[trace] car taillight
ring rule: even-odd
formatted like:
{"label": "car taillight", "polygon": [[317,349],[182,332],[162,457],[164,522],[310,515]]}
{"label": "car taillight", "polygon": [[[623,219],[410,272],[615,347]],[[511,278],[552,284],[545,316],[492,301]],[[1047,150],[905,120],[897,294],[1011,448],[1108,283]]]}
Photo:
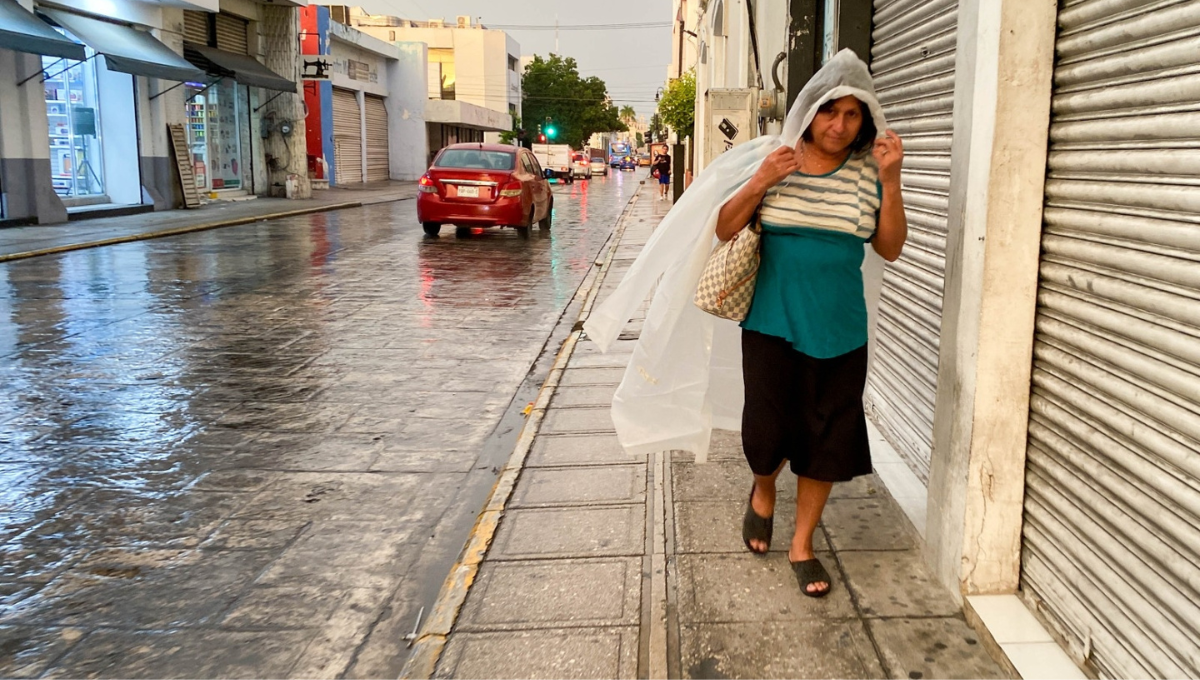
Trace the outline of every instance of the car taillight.
{"label": "car taillight", "polygon": [[504,184],[499,191],[499,196],[507,198],[517,197],[522,194],[522,186],[520,182],[515,181]]}
{"label": "car taillight", "polygon": [[423,175],[420,179],[418,188],[420,192],[429,193],[436,193],[437,191],[435,181],[427,175]]}

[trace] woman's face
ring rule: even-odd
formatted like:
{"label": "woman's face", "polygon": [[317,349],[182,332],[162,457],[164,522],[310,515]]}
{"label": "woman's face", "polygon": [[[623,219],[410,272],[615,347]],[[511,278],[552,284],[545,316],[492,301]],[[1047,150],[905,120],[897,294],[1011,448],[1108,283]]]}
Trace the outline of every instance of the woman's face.
{"label": "woman's face", "polygon": [[844,152],[856,139],[863,124],[862,109],[858,99],[853,96],[847,96],[828,102],[819,109],[810,126],[812,144],[827,154],[836,155]]}

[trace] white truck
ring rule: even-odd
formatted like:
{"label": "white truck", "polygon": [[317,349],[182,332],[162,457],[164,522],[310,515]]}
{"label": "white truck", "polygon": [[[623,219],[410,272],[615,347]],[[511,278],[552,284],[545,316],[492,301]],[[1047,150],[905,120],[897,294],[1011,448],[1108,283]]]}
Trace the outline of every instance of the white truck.
{"label": "white truck", "polygon": [[567,183],[572,183],[574,179],[572,171],[572,152],[570,146],[565,144],[536,144],[531,144],[531,150],[541,166],[549,175]]}

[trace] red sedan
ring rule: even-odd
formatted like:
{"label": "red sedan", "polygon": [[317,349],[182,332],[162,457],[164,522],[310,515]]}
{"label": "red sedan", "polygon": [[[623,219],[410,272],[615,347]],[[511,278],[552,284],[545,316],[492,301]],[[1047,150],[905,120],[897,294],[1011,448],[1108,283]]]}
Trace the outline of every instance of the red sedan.
{"label": "red sedan", "polygon": [[535,157],[527,149],[501,144],[462,143],[449,146],[440,151],[426,174],[420,178],[416,213],[427,235],[437,236],[443,223],[455,224],[457,237],[467,236],[471,227],[488,226],[506,226],[514,228],[524,236],[535,223],[542,229],[551,229],[553,201],[550,187]]}

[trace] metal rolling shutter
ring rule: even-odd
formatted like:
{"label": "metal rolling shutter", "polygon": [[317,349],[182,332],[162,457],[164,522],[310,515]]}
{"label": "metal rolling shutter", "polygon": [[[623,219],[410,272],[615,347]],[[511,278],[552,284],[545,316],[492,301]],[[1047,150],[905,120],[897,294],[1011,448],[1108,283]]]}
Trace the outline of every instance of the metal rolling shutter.
{"label": "metal rolling shutter", "polygon": [[249,54],[248,31],[248,22],[238,17],[222,13],[215,16],[215,26],[216,48],[239,54]]}
{"label": "metal rolling shutter", "polygon": [[343,185],[363,183],[361,120],[357,98],[353,91],[333,88],[333,122],[335,167],[334,184]]}
{"label": "metal rolling shutter", "polygon": [[1101,677],[1200,677],[1200,148],[1200,3],[1190,0],[1079,0],[1060,5],[1029,429],[1021,581],[1023,593],[1068,642],[1075,659],[1088,659]]}
{"label": "metal rolling shutter", "polygon": [[367,181],[381,181],[390,179],[389,157],[388,118],[383,98],[366,94],[365,99],[366,133],[367,137]]}
{"label": "metal rolling shutter", "polygon": [[192,10],[183,10],[184,17],[183,32],[185,41],[195,44],[205,46],[209,46],[209,14],[205,12]]}
{"label": "metal rolling shutter", "polygon": [[910,231],[901,259],[886,266],[878,314],[875,350],[864,401],[873,420],[922,481],[928,482],[937,374],[945,264],[957,22],[957,0],[876,0],[871,65],[878,94],[889,123],[905,140],[904,196]]}

